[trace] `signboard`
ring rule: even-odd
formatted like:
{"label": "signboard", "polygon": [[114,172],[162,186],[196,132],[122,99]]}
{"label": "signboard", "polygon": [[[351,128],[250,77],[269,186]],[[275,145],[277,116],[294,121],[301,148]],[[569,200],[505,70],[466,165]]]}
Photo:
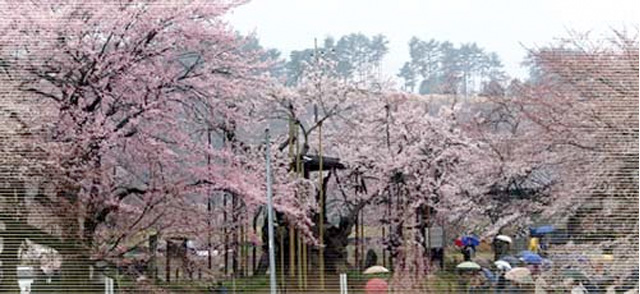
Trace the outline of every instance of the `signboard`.
{"label": "signboard", "polygon": [[426,233],[427,237],[426,244],[432,249],[444,248],[443,247],[444,243],[443,236],[443,228],[438,226],[427,228],[426,229]]}

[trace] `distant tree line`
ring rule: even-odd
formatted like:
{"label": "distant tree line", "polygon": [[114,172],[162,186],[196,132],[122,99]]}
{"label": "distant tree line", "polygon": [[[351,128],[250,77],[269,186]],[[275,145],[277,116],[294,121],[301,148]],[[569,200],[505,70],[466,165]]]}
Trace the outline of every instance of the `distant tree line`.
{"label": "distant tree line", "polygon": [[[456,46],[451,42],[432,39],[425,41],[413,36],[409,43],[410,60],[404,63],[397,76],[403,80],[402,88],[406,91],[423,94],[451,94],[470,95],[475,94],[494,95],[503,95],[508,89],[508,84],[519,83],[516,79],[510,82],[498,53],[488,51],[474,43],[466,43]],[[272,74],[285,80],[288,86],[294,86],[300,83],[301,78],[314,60],[316,51],[326,60],[336,63],[337,70],[333,73],[342,79],[361,82],[371,78],[379,77],[381,63],[389,50],[387,37],[381,34],[370,36],[359,33],[352,33],[339,38],[327,37],[317,45],[291,52],[287,60],[273,67]],[[282,54],[276,49],[268,49],[265,54],[272,58]],[[260,47],[256,39],[254,46]]]}
{"label": "distant tree line", "polygon": [[[318,44],[317,53],[322,55],[325,60],[335,63],[336,70],[334,74],[343,79],[358,81],[364,81],[369,77],[378,73],[380,69],[380,65],[384,57],[388,52],[388,41],[386,37],[381,34],[369,37],[360,33],[354,33],[343,36],[337,40],[330,36],[324,39],[323,44]],[[309,64],[314,61],[315,47],[299,50],[291,51],[290,57],[285,66],[285,70],[287,85],[293,86],[298,84],[305,71],[309,70]]]}
{"label": "distant tree line", "polygon": [[409,41],[410,61],[405,62],[398,75],[404,82],[403,88],[407,91],[423,94],[462,94],[466,95],[491,91],[502,91],[502,87],[508,78],[503,69],[503,65],[497,53],[487,51],[474,43],[465,43],[457,47],[449,41],[440,41],[433,39],[426,41],[414,37]]}

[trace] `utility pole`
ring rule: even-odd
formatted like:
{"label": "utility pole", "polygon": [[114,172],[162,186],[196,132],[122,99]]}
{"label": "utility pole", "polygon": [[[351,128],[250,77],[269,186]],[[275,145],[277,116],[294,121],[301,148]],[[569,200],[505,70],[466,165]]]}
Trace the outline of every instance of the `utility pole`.
{"label": "utility pole", "polygon": [[[295,279],[296,271],[296,233],[293,224],[289,223],[289,272],[291,280]],[[295,145],[295,160],[296,164],[295,171],[295,177],[297,180],[299,169],[300,171],[299,162],[299,141],[298,130],[299,126],[297,122],[295,124],[295,132],[293,128],[289,128],[293,137],[294,133],[296,140]],[[289,146],[293,148],[293,144]],[[296,195],[298,192],[296,189]]]}
{"label": "utility pole", "polygon": [[[228,244],[229,240],[228,236],[227,221],[228,217],[227,216],[227,195],[226,191],[223,191],[223,224],[224,246],[224,274],[227,275],[228,273]],[[227,137],[226,131],[223,131],[222,141],[223,149],[226,145],[226,135]]]}
{"label": "utility pole", "polygon": [[[322,122],[318,122],[318,109],[317,105],[314,105],[315,120],[318,124],[318,159],[319,163],[318,176],[318,191],[320,194],[320,217],[318,217],[318,240],[320,244],[320,247],[318,251],[318,260],[320,268],[320,290],[324,290],[324,193],[322,185]],[[314,37],[313,41],[314,45],[314,52],[316,59],[316,66],[319,66],[320,57],[318,54],[318,39]]]}
{"label": "utility pole", "polygon": [[[319,219],[319,268],[320,290],[324,290],[325,287],[324,266],[324,213],[325,215],[324,209],[325,205],[324,204],[323,177],[323,167],[322,134],[322,122],[318,122],[318,114],[317,107],[318,106],[314,107],[315,113],[315,119],[316,123],[319,123],[318,129],[319,135],[319,149],[318,153],[319,163],[319,191],[320,197],[319,204],[320,208]],[[317,39],[314,39],[315,50],[316,60],[316,67],[318,64],[319,58],[318,54],[317,45]]]}
{"label": "utility pole", "polygon": [[272,192],[271,188],[272,184],[270,162],[270,143],[269,130],[268,127],[265,131],[266,143],[266,168],[267,190],[267,198],[268,220],[268,242],[269,256],[270,278],[270,286],[271,294],[276,294],[276,274],[275,257],[274,236],[273,221],[274,223],[273,215]]}
{"label": "utility pole", "polygon": [[[212,243],[211,228],[212,206],[211,191],[208,191],[207,202],[207,208],[208,212],[207,219],[208,255],[208,269],[211,270],[212,268]],[[209,175],[211,172],[211,159],[210,154],[211,153],[207,152],[207,164]],[[211,129],[207,127],[208,148],[211,148]]]}
{"label": "utility pole", "polygon": [[[299,231],[295,230],[296,239],[295,237],[297,253],[297,273],[298,289],[302,289],[303,285],[303,278],[302,247],[302,237]],[[303,168],[303,164],[301,160],[300,161],[301,153],[299,142],[301,140],[296,140],[296,153],[298,165],[298,177],[304,176]],[[296,132],[298,139],[299,129],[299,125],[297,125]],[[302,193],[299,193],[297,196],[298,199],[302,198]]]}
{"label": "utility pole", "polygon": [[[297,133],[294,133],[294,127],[297,132],[298,127],[297,122],[294,126],[293,118],[294,117],[289,117],[289,155],[291,160],[293,161],[295,155],[296,157],[295,161],[296,163],[294,170],[294,175],[292,178],[293,182],[297,178],[298,166],[297,154],[298,150],[297,145],[297,140],[298,138]],[[295,275],[295,232],[292,224],[289,224],[289,275],[291,280],[293,280]],[[282,249],[280,253],[281,254],[282,270],[284,272],[284,247],[281,245]],[[281,244],[285,244],[283,242],[283,235],[285,230],[286,229],[282,228],[281,235]],[[283,277],[283,273],[281,273],[281,282],[283,286],[285,285]],[[294,134],[295,135],[296,147],[294,151]],[[290,103],[289,106],[291,108],[293,107]],[[293,112],[289,115],[293,116]]]}

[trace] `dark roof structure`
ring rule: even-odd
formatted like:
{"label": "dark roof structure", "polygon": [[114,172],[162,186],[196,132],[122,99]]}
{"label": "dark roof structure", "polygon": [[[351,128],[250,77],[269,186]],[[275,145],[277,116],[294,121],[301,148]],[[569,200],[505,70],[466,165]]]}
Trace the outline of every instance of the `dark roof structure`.
{"label": "dark roof structure", "polygon": [[[320,167],[320,156],[316,155],[302,155],[301,159],[304,165],[304,172],[312,172],[319,171]],[[339,158],[333,157],[322,156],[322,169],[326,171],[334,169],[345,169],[346,166],[340,162]],[[292,162],[291,166],[294,167],[296,163]]]}

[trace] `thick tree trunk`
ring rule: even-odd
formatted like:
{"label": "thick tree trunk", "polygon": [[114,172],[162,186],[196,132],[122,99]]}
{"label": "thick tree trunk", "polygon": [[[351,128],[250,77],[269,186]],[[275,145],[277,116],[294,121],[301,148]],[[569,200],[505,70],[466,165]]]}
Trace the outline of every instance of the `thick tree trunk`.
{"label": "thick tree trunk", "polygon": [[[81,229],[77,221],[71,221],[71,225],[67,229],[67,236],[71,236],[68,241],[81,243],[79,247],[71,244],[60,251],[63,259],[61,272],[62,276],[62,285],[67,293],[101,293],[102,287],[92,282],[91,271],[93,263],[91,259],[91,252],[93,245],[93,239],[98,225],[106,220],[107,215],[114,210],[112,207],[103,208],[95,207],[89,204],[87,217],[83,221]],[[89,156],[93,160],[92,165],[96,170],[100,170],[101,166],[100,144],[96,141],[92,141],[89,146],[91,152]],[[92,180],[93,184],[89,191],[92,198],[99,199],[99,192],[101,184],[99,177]],[[74,238],[78,233],[80,234],[79,239]],[[78,191],[73,191],[76,196]]]}
{"label": "thick tree trunk", "polygon": [[63,250],[62,255],[63,261],[61,270],[62,276],[60,289],[65,291],[67,293],[101,293],[102,288],[99,285],[93,284],[90,278],[90,272],[91,262],[86,252],[77,252],[70,250]]}
{"label": "thick tree trunk", "polygon": [[[348,238],[353,229],[358,214],[366,204],[364,201],[355,206],[348,215],[341,218],[338,226],[324,226],[324,243],[325,247],[324,254],[325,273],[337,276],[340,272],[350,268],[347,251],[348,242]],[[283,257],[284,261],[284,268],[277,267],[279,271],[289,272],[290,246],[297,246],[289,243],[289,229],[284,230],[276,230],[275,240],[277,244],[282,236],[282,248],[276,245],[276,261],[279,262]],[[255,273],[257,275],[265,274],[268,267],[268,243],[267,224],[265,221],[262,226],[262,234],[263,238],[262,255]],[[309,257],[310,275],[315,276],[319,266],[319,248],[310,248]],[[289,224],[284,220],[284,216],[280,213],[276,212],[276,226],[281,227],[288,228]],[[324,178],[323,183],[324,187],[323,191],[327,191],[326,186],[331,175],[331,173]],[[317,213],[311,217],[315,224],[319,223],[320,215]],[[318,227],[311,228],[318,237]],[[326,213],[326,202],[325,205],[325,216],[323,216],[325,224],[327,224]],[[319,200],[319,194],[315,196]]]}
{"label": "thick tree trunk", "polygon": [[[68,293],[101,293],[102,287],[93,283],[90,276],[91,268],[93,264],[90,258],[90,250],[92,243],[92,237],[98,224],[95,221],[88,219],[84,221],[83,240],[75,240],[71,238],[67,240],[68,245],[58,249],[62,257],[61,280],[60,289]],[[79,230],[78,226],[72,225],[69,229],[69,236],[73,236],[75,232]],[[80,241],[82,247],[72,243]]]}
{"label": "thick tree trunk", "polygon": [[332,227],[325,231],[325,252],[324,256],[325,262],[325,272],[332,274],[336,274],[349,268],[348,261],[347,247],[348,243],[348,233],[345,233],[345,228],[343,227],[338,228]]}
{"label": "thick tree trunk", "polygon": [[[283,271],[288,274],[289,268],[289,262],[290,258],[289,253],[289,229],[283,230],[274,230],[274,242],[275,248],[276,262],[278,262],[277,269],[279,271]],[[263,221],[262,230],[262,254],[256,269],[254,275],[264,275],[269,268],[268,249],[268,230],[267,223]],[[275,220],[277,227],[289,227],[284,220],[284,217],[281,213],[275,212]],[[281,268],[279,262],[282,257],[284,258],[284,268]],[[282,252],[278,242],[282,239]],[[280,255],[284,253],[284,256]]]}
{"label": "thick tree trunk", "polygon": [[[324,252],[325,268],[325,273],[332,273],[336,274],[340,271],[349,268],[347,257],[348,236],[353,228],[355,220],[355,213],[353,217],[342,217],[339,227],[325,227],[325,248]],[[281,253],[279,246],[276,246],[276,261],[280,260],[280,255],[284,253],[284,261],[285,268],[281,270],[278,263],[278,271],[283,270],[288,274],[289,266],[289,245],[288,230],[276,231],[275,241],[280,240],[280,234],[282,234],[283,240],[283,249]],[[266,233],[266,222],[263,226],[263,238],[262,255],[255,273],[257,275],[265,274],[268,267],[268,241]],[[315,269],[318,264],[318,248],[313,248],[309,254],[310,260],[310,268]],[[278,224],[278,226],[285,225],[284,222]]]}

